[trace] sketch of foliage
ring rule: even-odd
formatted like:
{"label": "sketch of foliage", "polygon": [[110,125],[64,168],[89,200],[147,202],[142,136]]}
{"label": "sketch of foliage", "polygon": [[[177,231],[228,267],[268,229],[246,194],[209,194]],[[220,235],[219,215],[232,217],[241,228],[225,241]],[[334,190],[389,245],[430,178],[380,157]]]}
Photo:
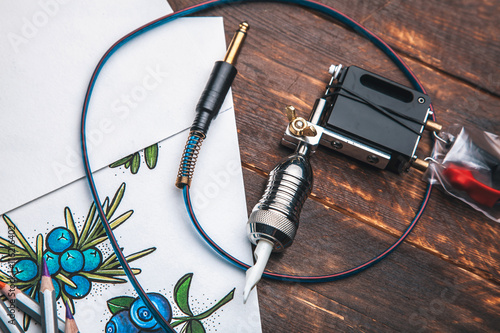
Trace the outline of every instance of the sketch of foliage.
{"label": "sketch of foliage", "polygon": [[[110,168],[115,168],[123,165],[127,170],[129,167],[132,174],[136,174],[139,169],[141,160],[141,156],[140,152],[136,152],[125,157],[109,165]],[[158,142],[148,147],[143,150],[145,162],[149,169],[155,169],[158,159]]]}
{"label": "sketch of foliage", "polygon": [[[56,291],[56,297],[68,305],[73,313],[75,312],[73,300],[83,298],[88,295],[92,288],[92,283],[125,283],[126,279],[120,278],[125,274],[114,253],[105,258],[98,246],[107,239],[101,220],[96,212],[96,205],[92,203],[81,230],[78,230],[69,207],[64,208],[65,226],[56,227],[45,235],[37,234],[36,243],[33,248],[26,239],[24,235],[7,215],[3,215],[3,219],[17,240],[0,237],[0,263],[7,261],[11,276],[0,270],[0,278],[3,282],[16,281],[15,286],[31,297],[37,300],[40,286],[42,259],[44,257]],[[114,218],[125,191],[125,183],[122,183],[112,199],[106,198],[102,205],[104,211],[112,229],[115,229],[128,220],[133,213],[132,209]],[[126,256],[127,261],[132,262],[153,252],[157,249],[150,248]],[[29,326],[30,318],[25,315],[23,324],[25,331]],[[139,274],[141,270],[134,267],[133,274]]]}
{"label": "sketch of foliage", "polygon": [[[162,295],[158,293],[148,293],[148,295],[161,314],[171,325],[174,328],[178,326],[182,328],[179,332],[202,333],[206,332],[202,320],[208,318],[216,311],[233,299],[235,289],[232,290],[212,307],[196,315],[193,313],[189,304],[189,294],[193,273],[188,273],[179,279],[174,288],[173,294],[175,305],[185,316],[177,317],[173,317],[172,308],[169,301]],[[118,296],[107,301],[108,308],[113,316],[106,325],[105,333],[110,333],[127,332],[132,333],[155,332],[164,332],[161,328],[141,299],[139,297],[123,296]]]}

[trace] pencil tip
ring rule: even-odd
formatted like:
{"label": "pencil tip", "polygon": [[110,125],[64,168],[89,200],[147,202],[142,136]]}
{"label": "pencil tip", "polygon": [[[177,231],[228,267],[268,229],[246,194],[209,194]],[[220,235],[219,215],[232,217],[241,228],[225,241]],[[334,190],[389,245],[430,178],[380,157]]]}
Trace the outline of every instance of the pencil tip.
{"label": "pencil tip", "polygon": [[50,277],[50,275],[47,264],[45,260],[46,259],[42,257],[42,276],[46,276]]}
{"label": "pencil tip", "polygon": [[5,282],[1,281],[0,282],[0,289],[3,289],[7,284]]}
{"label": "pencil tip", "polygon": [[74,319],[69,306],[67,301],[65,302],[66,310],[66,318],[69,319]]}

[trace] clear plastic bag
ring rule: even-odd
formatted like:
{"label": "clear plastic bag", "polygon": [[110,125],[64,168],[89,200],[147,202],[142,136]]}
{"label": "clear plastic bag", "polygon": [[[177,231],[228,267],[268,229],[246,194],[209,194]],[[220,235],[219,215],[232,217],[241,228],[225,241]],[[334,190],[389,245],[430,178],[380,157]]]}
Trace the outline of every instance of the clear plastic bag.
{"label": "clear plastic bag", "polygon": [[454,125],[445,132],[441,132],[435,143],[430,165],[424,177],[430,183],[441,186],[445,192],[465,202],[495,221],[500,222],[500,136],[491,133]]}

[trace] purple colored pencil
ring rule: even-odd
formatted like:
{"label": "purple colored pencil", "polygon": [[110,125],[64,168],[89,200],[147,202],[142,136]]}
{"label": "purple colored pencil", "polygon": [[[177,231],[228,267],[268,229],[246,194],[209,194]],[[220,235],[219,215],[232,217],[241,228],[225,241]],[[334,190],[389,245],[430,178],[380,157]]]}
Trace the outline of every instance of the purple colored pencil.
{"label": "purple colored pencil", "polygon": [[66,304],[66,316],[65,329],[65,333],[79,333],[79,330],[69,307],[67,303]]}

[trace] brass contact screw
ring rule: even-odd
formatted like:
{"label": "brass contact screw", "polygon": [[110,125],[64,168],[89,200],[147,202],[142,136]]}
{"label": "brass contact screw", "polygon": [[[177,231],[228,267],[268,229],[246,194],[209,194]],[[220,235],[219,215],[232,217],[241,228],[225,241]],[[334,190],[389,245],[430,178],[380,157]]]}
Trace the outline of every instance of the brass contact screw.
{"label": "brass contact screw", "polygon": [[297,136],[312,136],[312,137],[316,136],[317,132],[315,128],[307,123],[305,119],[301,117],[297,117],[296,110],[293,106],[289,105],[285,107],[285,112],[288,118],[289,122],[289,129],[291,133]]}

